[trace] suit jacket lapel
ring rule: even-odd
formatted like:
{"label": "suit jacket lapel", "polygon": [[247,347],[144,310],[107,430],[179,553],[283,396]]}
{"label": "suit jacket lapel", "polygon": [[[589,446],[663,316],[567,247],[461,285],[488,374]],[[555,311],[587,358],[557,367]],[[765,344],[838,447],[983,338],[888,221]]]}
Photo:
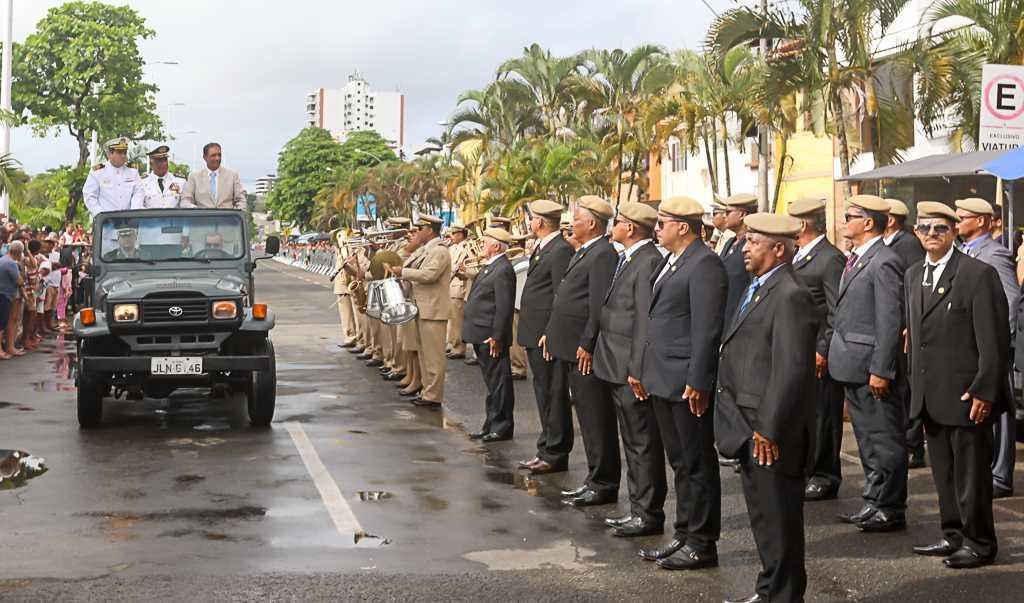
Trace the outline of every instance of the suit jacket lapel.
{"label": "suit jacket lapel", "polygon": [[662,288],[665,284],[679,269],[681,265],[688,256],[692,254],[697,245],[702,245],[701,241],[695,241],[689,245],[675,262],[672,268],[659,280],[657,279],[665,265],[669,260],[672,255],[666,255],[662,262],[654,274],[655,283],[652,298],[652,306]]}
{"label": "suit jacket lapel", "polygon": [[841,300],[850,284],[863,269],[868,265],[875,254],[878,253],[879,249],[884,246],[884,242],[880,239],[866,252],[864,256],[859,258],[853,268],[846,274],[842,278],[838,298]]}
{"label": "suit jacket lapel", "polygon": [[581,247],[581,249],[576,252],[568,265],[565,274],[567,275],[576,265],[582,261],[589,251],[599,244],[599,242],[595,242],[587,247]]}
{"label": "suit jacket lapel", "polygon": [[528,276],[542,260],[545,253],[551,250],[553,246],[561,235],[559,234],[554,237],[541,249],[532,254],[530,258],[527,272]]}
{"label": "suit jacket lapel", "polygon": [[741,314],[737,314],[722,342],[723,344],[733,336],[748,316],[757,310],[760,305],[762,300],[767,297],[776,284],[778,283],[783,273],[791,269],[789,266],[783,266],[777,270],[775,274],[771,275],[768,281],[756,291],[753,298]]}
{"label": "suit jacket lapel", "polygon": [[928,315],[948,297],[952,289],[958,265],[960,252],[955,251],[947,264],[943,270],[935,289],[929,294],[922,313],[922,319]]}

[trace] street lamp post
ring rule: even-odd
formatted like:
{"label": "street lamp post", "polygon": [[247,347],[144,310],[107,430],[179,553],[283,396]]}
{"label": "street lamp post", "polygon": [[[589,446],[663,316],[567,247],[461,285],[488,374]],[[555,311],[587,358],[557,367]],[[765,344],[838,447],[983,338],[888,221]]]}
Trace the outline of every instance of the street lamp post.
{"label": "street lamp post", "polygon": [[[12,111],[12,77],[13,29],[12,25],[13,19],[13,0],[8,0],[3,3],[3,32],[2,61],[0,61],[0,107],[6,111]],[[6,155],[10,153],[10,126],[5,123],[0,126],[0,155]],[[9,214],[9,195],[5,192],[0,199],[0,213]]]}

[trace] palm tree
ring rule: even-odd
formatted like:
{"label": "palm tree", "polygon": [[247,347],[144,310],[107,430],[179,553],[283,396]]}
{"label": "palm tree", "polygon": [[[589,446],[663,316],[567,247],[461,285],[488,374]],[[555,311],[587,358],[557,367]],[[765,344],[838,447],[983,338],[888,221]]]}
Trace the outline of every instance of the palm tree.
{"label": "palm tree", "polygon": [[572,98],[568,88],[569,76],[579,73],[583,65],[583,56],[553,57],[550,51],[543,50],[537,43],[523,49],[523,56],[506,61],[498,68],[497,79],[526,87],[523,94],[528,93],[533,99],[540,112],[540,116],[549,138],[555,137],[567,123],[572,103]]}

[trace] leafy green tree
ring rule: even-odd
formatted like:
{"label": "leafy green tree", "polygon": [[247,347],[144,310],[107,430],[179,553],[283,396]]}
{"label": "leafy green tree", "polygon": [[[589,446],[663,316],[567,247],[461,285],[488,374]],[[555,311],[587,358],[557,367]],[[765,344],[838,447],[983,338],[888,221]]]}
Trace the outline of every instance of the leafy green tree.
{"label": "leafy green tree", "polygon": [[359,167],[368,167],[383,162],[397,161],[398,158],[388,145],[384,138],[374,131],[358,131],[350,134],[340,146],[340,150],[343,166],[350,170]]}
{"label": "leafy green tree", "polygon": [[168,171],[173,174],[187,180],[190,174],[190,165],[186,163],[180,163],[169,161]]}
{"label": "leafy green tree", "polygon": [[21,186],[21,194],[16,198],[12,198],[12,213],[18,221],[38,226],[49,226],[56,229],[69,221],[88,224],[89,216],[84,206],[80,204],[68,219],[68,207],[74,195],[79,195],[88,174],[89,167],[74,168],[67,166],[61,166],[33,176]]}
{"label": "leafy green tree", "polygon": [[37,136],[46,136],[54,132],[66,131],[78,144],[77,166],[84,166],[88,162],[90,134],[98,131],[101,140],[123,134],[137,140],[163,138],[163,125],[155,110],[157,86],[143,81],[143,62],[138,41],[151,38],[155,33],[135,10],[127,6],[114,6],[97,2],[74,1],[51,8],[24,42],[15,48],[13,101],[16,112],[22,114],[27,111],[27,121]]}
{"label": "leafy green tree", "polygon": [[[287,143],[279,154],[277,171],[278,180],[267,198],[267,204],[277,219],[296,223],[303,227],[308,227],[312,221],[314,209],[314,199],[321,190],[333,185],[338,175],[351,169],[346,163],[342,146],[333,139],[328,131],[317,127],[307,127]],[[351,162],[364,159],[350,148]]]}

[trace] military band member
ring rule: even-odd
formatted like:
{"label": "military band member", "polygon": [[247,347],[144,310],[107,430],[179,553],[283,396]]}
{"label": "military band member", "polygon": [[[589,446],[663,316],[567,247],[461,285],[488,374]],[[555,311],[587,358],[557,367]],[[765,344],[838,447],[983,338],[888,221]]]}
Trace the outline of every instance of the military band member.
{"label": "military band member", "polygon": [[419,220],[413,239],[423,249],[418,261],[391,268],[393,274],[412,282],[412,294],[418,309],[416,321],[419,332],[419,362],[423,385],[421,393],[411,400],[418,406],[441,406],[443,399],[446,368],[444,349],[450,301],[449,288],[451,277],[451,259],[448,248],[442,245],[440,237],[443,220],[435,216],[423,215]]}
{"label": "military band member", "polygon": [[471,259],[471,249],[467,239],[467,229],[461,225],[451,225],[450,230],[451,243],[449,249],[452,259],[452,264],[456,269],[453,273],[449,288],[449,292],[451,308],[448,326],[447,343],[447,358],[452,359],[462,359],[465,355],[465,345],[462,339],[463,335],[463,324],[466,299],[468,292],[465,274],[460,274],[457,269]]}
{"label": "military band member", "polygon": [[484,233],[483,242],[484,261],[471,289],[465,308],[466,319],[463,328],[462,339],[474,346],[487,390],[485,407],[486,417],[480,432],[470,434],[470,439],[492,442],[512,439],[514,431],[514,398],[509,351],[512,335],[512,316],[515,293],[515,272],[505,253],[512,240],[507,230],[489,227]]}
{"label": "military band member", "polygon": [[502,216],[490,216],[490,227],[495,228],[500,228],[505,230],[511,233],[511,227],[512,221],[510,218]]}
{"label": "military band member", "polygon": [[660,242],[668,253],[655,269],[647,338],[639,375],[631,375],[629,381],[638,399],[651,401],[666,454],[674,474],[676,497],[676,512],[673,539],[661,548],[640,550],[640,556],[666,569],[681,570],[717,566],[717,547],[721,526],[721,485],[714,443],[714,412],[713,399],[719,342],[722,334],[728,283],[722,260],[700,240],[704,206],[689,197],[672,197],[661,202],[656,232]]}
{"label": "military band member", "polygon": [[712,224],[715,229],[715,233],[713,237],[714,249],[715,253],[720,255],[726,246],[735,236],[734,232],[726,227],[726,215],[728,212],[728,207],[717,201],[712,204]]}
{"label": "military band member", "polygon": [[[387,342],[386,351],[390,351],[390,356],[386,358],[385,367],[391,369],[386,371],[380,371],[386,381],[399,381],[405,378],[408,369],[405,354],[398,337],[399,325],[386,325],[386,332]],[[394,231],[384,248],[397,254],[403,262],[407,259],[410,253],[407,248],[408,244],[408,231],[410,224],[410,218],[395,216],[387,219],[386,224],[388,229]]]}
{"label": "military band member", "polygon": [[840,455],[843,430],[843,387],[829,376],[827,360],[832,336],[831,316],[837,301],[839,285],[845,263],[845,257],[826,237],[826,202],[824,196],[802,198],[790,204],[786,213],[800,221],[801,227],[796,240],[798,248],[792,261],[794,275],[811,293],[818,330],[814,352],[816,371],[814,400],[816,408],[816,432],[814,462],[805,487],[804,499],[812,501],[836,498],[842,479]]}
{"label": "military band member", "polygon": [[129,142],[127,138],[121,137],[109,141],[105,144],[108,163],[93,169],[88,175],[83,188],[83,198],[90,215],[94,217],[101,212],[124,210],[142,206],[142,198],[143,194],[140,177],[137,169],[127,166],[127,153]]}
{"label": "military band member", "polygon": [[[537,453],[531,460],[519,462],[519,466],[532,472],[545,473],[567,470],[567,463],[556,464],[562,455],[549,452],[571,449],[571,432],[565,433],[566,419],[562,408],[557,421],[549,419],[553,411],[549,393],[555,362],[542,350],[541,340],[548,323],[554,298],[574,251],[559,230],[562,206],[549,200],[537,200],[528,204],[531,232],[537,237],[537,243],[529,259],[530,263],[521,302],[520,320],[516,334],[517,340],[526,350],[539,417],[541,430],[537,443]],[[558,431],[552,431],[553,424]]]}
{"label": "military band member", "polygon": [[907,493],[906,411],[893,386],[898,376],[899,356],[902,352],[903,308],[903,267],[899,256],[882,242],[882,234],[888,218],[889,203],[874,195],[858,195],[849,198],[845,216],[844,235],[851,240],[853,247],[845,265],[833,320],[833,333],[827,364],[831,376],[843,385],[865,476],[862,508],[854,513],[838,515],[841,521],[854,524],[863,532],[883,532],[904,529]]}
{"label": "military band member", "polygon": [[[1020,289],[1016,277],[1016,267],[1009,250],[992,237],[993,222],[996,212],[989,202],[980,198],[966,198],[955,202],[956,212],[960,219],[957,228],[960,238],[964,241],[963,252],[972,257],[993,267],[999,276],[1009,308],[1017,308]],[[994,498],[1002,498],[1013,495],[1013,479],[1016,450],[1016,419],[1014,405],[1010,405],[996,418],[993,465]],[[1014,338],[1016,321],[1011,321],[1011,342]]]}
{"label": "military band member", "polygon": [[804,473],[813,461],[815,366],[813,356],[819,331],[817,313],[810,292],[799,283],[790,264],[794,250],[794,238],[804,225],[791,216],[763,213],[746,216],[747,242],[744,249],[745,263],[753,278],[729,327],[725,329],[719,360],[719,373],[715,419],[718,446],[724,456],[738,458],[743,492],[762,569],[758,577],[754,596],[740,601],[803,601],[807,583],[803,513]]}
{"label": "military band member", "polygon": [[550,439],[542,457],[555,467],[567,466],[573,440],[572,409],[576,410],[587,461],[588,473],[582,486],[561,492],[566,503],[576,506],[608,504],[616,501],[621,477],[621,464],[614,404],[592,370],[592,360],[602,308],[618,262],[618,255],[606,236],[607,224],[614,212],[610,204],[600,197],[587,195],[578,199],[573,218],[573,233],[581,246],[571,258],[554,298],[551,315],[540,342],[545,354],[554,360],[549,398],[548,433],[563,433],[563,440]]}
{"label": "military band member", "polygon": [[[405,375],[396,385],[401,396],[411,398],[419,395],[422,390],[422,380],[421,365],[419,357],[420,351],[419,320],[411,320],[398,326],[397,333],[399,345],[403,351],[404,359]],[[403,266],[417,266],[423,262],[424,247],[420,242],[415,225],[410,224],[410,231],[406,243],[406,256],[403,262]]]}
{"label": "military band member", "polygon": [[955,249],[955,225],[963,219],[942,203],[918,203],[918,231],[927,252],[926,261],[908,269],[905,280],[913,402],[912,414],[923,419],[938,502],[943,538],[935,544],[913,547],[916,554],[944,557],[944,564],[953,569],[974,568],[991,564],[997,553],[992,504],[993,418],[1013,403],[1008,379],[1009,353],[1008,307],[996,269]]}
{"label": "military band member", "polygon": [[133,206],[132,209],[157,209],[174,208],[179,206],[181,193],[185,184],[185,180],[169,172],[169,146],[161,145],[148,153],[150,168],[150,172],[141,182],[142,194],[132,200],[140,203],[137,207]]}
{"label": "military band member", "polygon": [[725,319],[727,323],[732,317],[738,304],[750,281],[750,277],[744,267],[743,258],[743,249],[746,243],[746,228],[743,218],[747,215],[756,211],[758,200],[753,194],[740,193],[729,197],[722,202],[726,208],[725,223],[727,229],[734,233],[734,237],[727,242],[719,254],[723,261],[728,277],[728,294],[725,309]]}
{"label": "military band member", "polygon": [[351,252],[346,247],[346,235],[341,229],[334,234],[336,249],[335,267],[336,275],[333,282],[333,291],[336,296],[343,336],[341,347],[347,349],[355,347],[355,340],[358,334],[356,318],[356,310],[353,304],[349,285],[353,282],[352,269],[346,269],[345,260]]}
{"label": "military band member", "polygon": [[[457,271],[465,279],[465,295],[462,301],[467,301],[469,293],[475,278],[478,273],[478,267],[474,266],[457,265],[453,263],[453,272]],[[477,239],[476,233],[472,230],[483,218],[472,220],[466,223],[467,233],[467,245],[473,245]],[[476,366],[478,363],[473,346],[467,346],[464,350],[464,357],[463,362],[467,365]],[[486,223],[482,225],[486,228]]]}
{"label": "military band member", "polygon": [[593,357],[593,371],[613,402],[625,454],[630,507],[623,518],[606,520],[616,536],[627,537],[663,534],[665,520],[664,507],[667,490],[663,447],[651,403],[637,399],[628,381],[629,375],[640,375],[643,347],[647,340],[650,304],[652,293],[651,280],[662,257],[653,243],[652,234],[659,215],[652,207],[638,203],[624,203],[612,228],[612,240],[624,247],[600,313],[599,329]]}

